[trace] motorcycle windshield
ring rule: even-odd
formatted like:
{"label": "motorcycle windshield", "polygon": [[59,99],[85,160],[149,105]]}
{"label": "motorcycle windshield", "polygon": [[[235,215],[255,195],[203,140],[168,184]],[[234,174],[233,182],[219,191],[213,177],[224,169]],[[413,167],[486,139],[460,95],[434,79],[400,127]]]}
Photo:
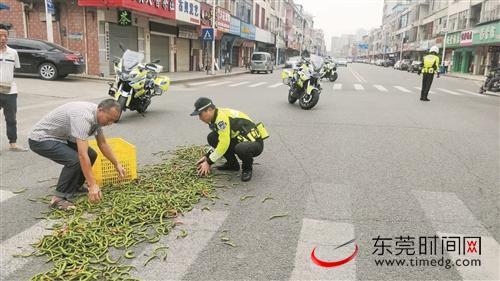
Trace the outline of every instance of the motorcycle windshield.
{"label": "motorcycle windshield", "polygon": [[315,55],[311,55],[310,59],[313,66],[316,71],[318,71],[322,68],[324,61],[324,59],[320,56]]}
{"label": "motorcycle windshield", "polygon": [[130,72],[134,67],[140,63],[141,63],[144,58],[144,54],[142,53],[130,50],[127,49],[124,53],[122,57],[122,67],[125,72]]}

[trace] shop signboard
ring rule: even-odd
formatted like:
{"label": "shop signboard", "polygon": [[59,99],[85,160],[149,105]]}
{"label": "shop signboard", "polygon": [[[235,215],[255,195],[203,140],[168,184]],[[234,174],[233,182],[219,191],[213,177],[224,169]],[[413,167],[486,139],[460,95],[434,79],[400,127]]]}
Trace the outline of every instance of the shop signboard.
{"label": "shop signboard", "polygon": [[255,40],[261,42],[270,44],[274,44],[275,43],[275,39],[272,33],[268,31],[261,29],[257,27],[256,29],[255,36]]}
{"label": "shop signboard", "polygon": [[177,0],[176,11],[176,20],[187,22],[192,24],[199,25],[200,23],[200,16],[201,12],[200,8],[200,4],[198,1],[192,0]]}
{"label": "shop signboard", "polygon": [[100,1],[94,0],[78,0],[78,5],[83,6],[106,7],[128,9],[136,11],[145,13],[151,15],[171,19],[175,19],[176,4],[176,0],[113,0]]}
{"label": "shop signboard", "polygon": [[255,40],[255,35],[256,31],[255,26],[252,25],[244,22],[241,22],[241,27],[240,32],[241,32],[240,36],[243,38],[251,40]]}
{"label": "shop signboard", "polygon": [[460,38],[461,32],[453,32],[455,33],[451,33],[446,36],[446,47],[449,48],[455,48],[460,46]]}
{"label": "shop signboard", "polygon": [[230,30],[231,16],[229,11],[220,7],[216,7],[216,28],[221,31],[229,34]]}
{"label": "shop signboard", "polygon": [[237,18],[231,16],[230,25],[230,29],[229,33],[235,35],[240,36],[241,29],[240,20]]}
{"label": "shop signboard", "polygon": [[212,6],[204,2],[201,2],[200,4],[201,16],[201,20],[200,18],[202,28],[203,27],[212,27]]}
{"label": "shop signboard", "polygon": [[467,30],[469,31],[462,31],[460,37],[460,46],[468,46],[472,45],[473,37],[473,31],[471,30]]}
{"label": "shop signboard", "polygon": [[500,43],[500,21],[496,21],[496,22],[480,26],[474,28],[472,44],[475,45],[487,44],[494,43]]}

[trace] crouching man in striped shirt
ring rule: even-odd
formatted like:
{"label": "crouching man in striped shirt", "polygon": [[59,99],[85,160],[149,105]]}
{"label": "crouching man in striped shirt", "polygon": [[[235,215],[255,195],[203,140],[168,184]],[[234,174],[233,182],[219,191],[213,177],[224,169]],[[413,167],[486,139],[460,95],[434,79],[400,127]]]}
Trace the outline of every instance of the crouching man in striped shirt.
{"label": "crouching man in striped shirt", "polygon": [[[44,117],[34,126],[29,135],[29,145],[31,150],[38,154],[64,166],[61,172],[54,195],[51,201],[50,207],[64,210],[75,209],[74,204],[69,200],[77,194],[87,192],[89,201],[93,203],[102,200],[102,194],[96,182],[91,168],[97,157],[97,153],[89,146],[87,139],[94,135],[99,148],[103,155],[112,162],[121,178],[125,177],[125,171],[114,155],[111,148],[107,143],[101,127],[110,125],[119,119],[121,111],[119,103],[112,99],[106,99],[98,105],[87,102],[71,102],[57,108]],[[88,186],[88,190],[83,185],[86,179]]]}

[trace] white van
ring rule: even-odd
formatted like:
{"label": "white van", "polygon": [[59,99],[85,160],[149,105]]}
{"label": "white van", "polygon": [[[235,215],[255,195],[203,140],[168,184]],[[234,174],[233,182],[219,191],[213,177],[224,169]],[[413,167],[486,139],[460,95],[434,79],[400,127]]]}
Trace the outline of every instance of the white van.
{"label": "white van", "polygon": [[270,54],[266,52],[254,52],[252,55],[250,65],[250,69],[251,73],[263,71],[267,73],[273,73],[273,62]]}

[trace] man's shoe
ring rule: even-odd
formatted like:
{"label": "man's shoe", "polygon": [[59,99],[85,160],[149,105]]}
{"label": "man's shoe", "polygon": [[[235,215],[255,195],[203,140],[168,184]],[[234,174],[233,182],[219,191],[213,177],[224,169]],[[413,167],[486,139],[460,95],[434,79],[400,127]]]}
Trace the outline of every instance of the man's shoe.
{"label": "man's shoe", "polygon": [[426,98],[425,97],[424,101],[430,101],[430,99]]}
{"label": "man's shoe", "polygon": [[252,177],[252,170],[243,170],[241,176],[241,180],[244,182],[250,181]]}
{"label": "man's shoe", "polygon": [[239,163],[230,163],[226,162],[226,163],[220,166],[216,167],[217,170],[224,171],[238,171],[240,170],[240,166]]}

